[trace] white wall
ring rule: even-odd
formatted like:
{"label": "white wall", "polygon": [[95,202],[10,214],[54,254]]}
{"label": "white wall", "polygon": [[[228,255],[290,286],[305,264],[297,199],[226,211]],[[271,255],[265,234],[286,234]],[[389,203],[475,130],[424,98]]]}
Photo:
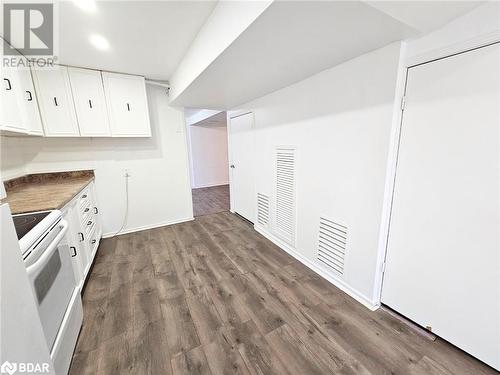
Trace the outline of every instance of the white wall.
{"label": "white wall", "polygon": [[[26,171],[30,173],[85,169],[95,169],[97,193],[103,216],[104,234],[112,234],[120,228],[125,214],[126,199],[125,190],[125,169],[132,175],[129,181],[129,209],[128,222],[123,230],[131,230],[185,220],[192,218],[192,205],[183,110],[168,106],[168,98],[164,89],[147,85],[148,100],[153,138],[67,138],[63,139],[49,138],[23,138],[19,142],[26,164]],[[13,156],[10,152],[4,160],[9,166],[15,163],[9,159]],[[6,171],[12,175],[13,168],[9,167]]]}
{"label": "white wall", "polygon": [[197,188],[229,184],[228,167],[227,124],[221,124],[219,125],[194,125],[188,126],[190,133],[191,161],[192,165],[192,187]]}
{"label": "white wall", "polygon": [[22,147],[24,138],[16,137],[8,137],[2,135],[0,138],[0,180],[6,180],[24,175],[26,171],[26,162]]}
{"label": "white wall", "polygon": [[366,305],[376,305],[373,294],[378,254],[378,242],[383,200],[386,168],[400,54],[400,43],[395,43],[322,72],[305,80],[246,104],[237,110],[250,110],[254,112],[256,142],[259,151],[255,153],[257,191],[268,195],[274,200],[274,147],[281,145],[297,145],[297,233],[296,252],[307,261],[320,267],[316,257],[319,219],[320,215],[348,225],[349,230],[345,270],[345,275],[337,280]]}

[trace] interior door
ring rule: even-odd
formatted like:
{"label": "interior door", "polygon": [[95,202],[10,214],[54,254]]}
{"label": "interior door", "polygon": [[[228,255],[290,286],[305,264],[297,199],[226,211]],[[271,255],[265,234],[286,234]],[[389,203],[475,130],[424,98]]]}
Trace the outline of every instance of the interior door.
{"label": "interior door", "polygon": [[103,85],[100,71],[86,69],[74,68],[70,67],[68,70],[80,131],[81,136],[110,136],[109,122]]}
{"label": "interior door", "polygon": [[253,122],[253,113],[248,113],[230,119],[230,134],[231,160],[232,189],[231,189],[233,208],[234,211],[248,220],[254,223],[255,213],[255,189],[254,166],[254,145]]}
{"label": "interior door", "polygon": [[46,136],[64,137],[69,136],[79,136],[79,131],[74,106],[68,74],[67,67],[59,66],[54,69],[34,70],[37,95],[42,115],[42,118]]}
{"label": "interior door", "polygon": [[493,367],[500,369],[500,217],[500,144],[500,45],[496,44],[410,68],[407,75],[406,102],[403,116],[386,263],[382,295],[382,302]]}

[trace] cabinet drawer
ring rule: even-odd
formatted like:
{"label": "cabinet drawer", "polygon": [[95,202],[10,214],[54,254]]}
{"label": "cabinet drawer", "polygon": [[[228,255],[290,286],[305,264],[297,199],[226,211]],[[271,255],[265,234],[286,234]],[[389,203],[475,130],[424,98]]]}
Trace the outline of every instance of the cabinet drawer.
{"label": "cabinet drawer", "polygon": [[90,207],[91,202],[89,194],[89,190],[87,187],[81,194],[78,199],[79,202],[78,203],[80,210],[82,214],[83,215],[86,208],[89,207],[89,211],[86,212],[88,212],[91,210]]}
{"label": "cabinet drawer", "polygon": [[89,237],[88,243],[90,251],[91,257],[94,254],[99,244],[100,237],[100,233],[96,225],[93,227],[93,231]]}

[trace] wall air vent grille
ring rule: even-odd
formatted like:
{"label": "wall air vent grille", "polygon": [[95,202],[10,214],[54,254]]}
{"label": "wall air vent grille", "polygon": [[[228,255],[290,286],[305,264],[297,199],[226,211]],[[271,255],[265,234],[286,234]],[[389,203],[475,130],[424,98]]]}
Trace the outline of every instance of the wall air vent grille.
{"label": "wall air vent grille", "polygon": [[267,227],[269,222],[269,197],[266,195],[259,193],[257,195],[257,220],[259,225],[262,226]]}
{"label": "wall air vent grille", "polygon": [[276,234],[288,243],[294,246],[295,240],[295,180],[296,176],[295,165],[295,148],[279,147],[276,150]]}
{"label": "wall air vent grille", "polygon": [[347,227],[325,218],[321,217],[319,227],[319,237],[317,259],[325,265],[339,274],[343,275],[347,236]]}

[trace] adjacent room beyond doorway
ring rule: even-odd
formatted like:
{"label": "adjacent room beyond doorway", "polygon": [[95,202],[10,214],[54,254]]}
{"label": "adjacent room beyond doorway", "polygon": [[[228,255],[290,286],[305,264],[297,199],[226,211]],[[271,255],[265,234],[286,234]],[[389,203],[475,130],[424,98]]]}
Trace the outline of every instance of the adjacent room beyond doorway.
{"label": "adjacent room beyond doorway", "polygon": [[230,204],[229,193],[228,158],[227,127],[226,112],[213,110],[197,109],[186,109],[186,122],[188,130],[188,137],[190,148],[190,162],[193,203],[193,211],[195,217],[226,211],[229,211]]}

